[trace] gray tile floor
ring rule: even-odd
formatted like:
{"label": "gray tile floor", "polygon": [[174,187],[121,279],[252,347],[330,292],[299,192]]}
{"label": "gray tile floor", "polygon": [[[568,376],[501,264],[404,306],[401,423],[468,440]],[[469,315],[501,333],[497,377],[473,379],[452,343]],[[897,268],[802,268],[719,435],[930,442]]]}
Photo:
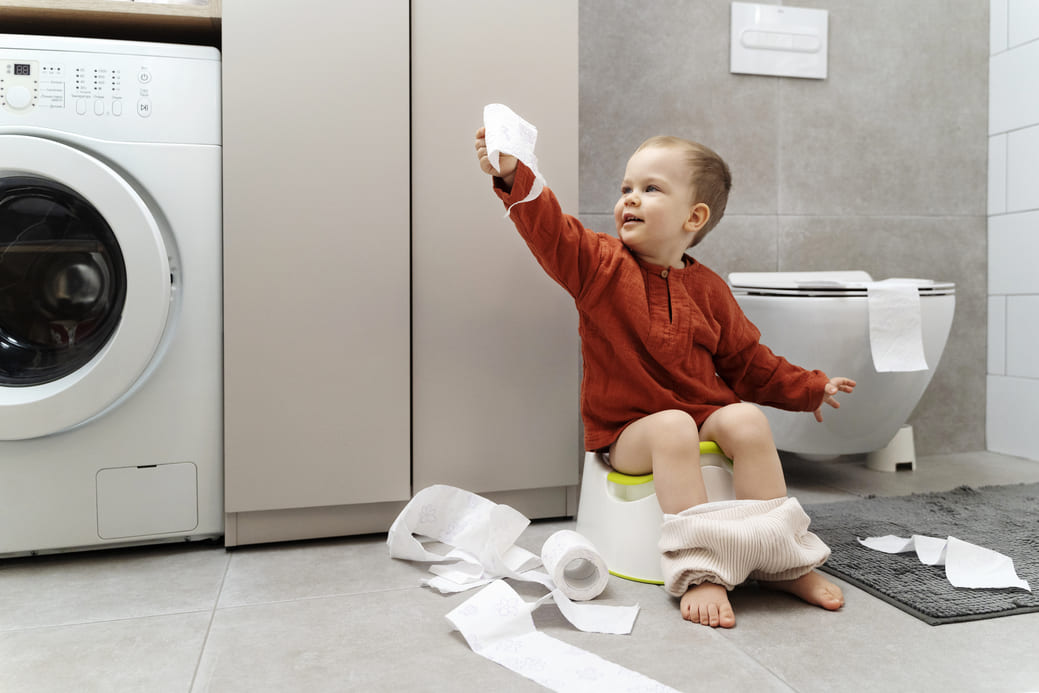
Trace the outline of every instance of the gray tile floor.
{"label": "gray tile floor", "polygon": [[[427,568],[388,558],[382,536],[371,536],[223,550],[219,545],[184,545],[0,561],[0,691],[52,691],[216,691],[535,691],[541,687],[473,653],[443,615],[473,593],[444,596],[417,585]],[[732,594],[739,624],[732,631],[713,630],[681,621],[674,601],[659,588],[613,578],[602,598],[606,603],[641,604],[642,610],[630,637],[576,632],[550,604],[534,612],[537,629],[683,691],[1039,691],[1039,613],[934,628],[846,584],[846,607],[834,614],[806,605],[791,597],[744,586]],[[895,495],[957,487],[1039,481],[1039,463],[982,452],[920,458],[916,472],[874,473],[853,457],[825,463],[786,460],[790,490],[806,504],[854,498],[868,494]],[[535,552],[550,534],[572,521],[533,522],[519,542]],[[543,587],[516,587],[529,601],[543,593]]]}

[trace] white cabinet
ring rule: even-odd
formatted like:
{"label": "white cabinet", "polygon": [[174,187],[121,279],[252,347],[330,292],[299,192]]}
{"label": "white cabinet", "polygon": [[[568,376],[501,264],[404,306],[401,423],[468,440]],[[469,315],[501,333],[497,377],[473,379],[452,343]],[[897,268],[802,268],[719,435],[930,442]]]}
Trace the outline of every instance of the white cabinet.
{"label": "white cabinet", "polygon": [[225,490],[228,545],[380,529],[410,495],[409,73],[408,42],[409,10],[407,0],[272,2],[226,0],[223,4],[225,331]]}
{"label": "white cabinet", "polygon": [[484,104],[503,101],[539,128],[538,166],[566,209],[576,213],[578,202],[578,80],[577,1],[541,0],[510,5],[477,0],[417,1],[412,3],[412,108],[413,446],[415,491],[433,483],[446,483],[477,492],[513,491],[491,497],[511,504],[530,516],[572,514],[566,491],[577,486],[580,454],[577,313],[569,296],[541,270],[492,192],[490,180],[477,166],[473,144]]}
{"label": "white cabinet", "polygon": [[577,2],[540,0],[516,8],[472,0],[296,1],[223,0],[224,101],[226,516],[228,545],[384,530],[413,492],[435,482],[456,485],[513,505],[531,517],[573,514],[580,456],[576,312],[565,293],[538,268],[477,167],[472,144],[485,102],[504,101],[542,128],[541,169],[569,209],[577,209]]}

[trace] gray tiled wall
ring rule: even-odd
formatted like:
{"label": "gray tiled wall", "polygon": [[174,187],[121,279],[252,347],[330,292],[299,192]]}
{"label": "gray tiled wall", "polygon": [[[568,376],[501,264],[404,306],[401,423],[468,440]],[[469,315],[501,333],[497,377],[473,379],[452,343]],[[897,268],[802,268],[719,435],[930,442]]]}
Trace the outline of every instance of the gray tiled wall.
{"label": "gray tiled wall", "polygon": [[988,47],[988,3],[977,0],[798,0],[795,5],[829,10],[829,75],[824,81],[729,74],[729,0],[581,0],[580,9],[580,216],[589,227],[612,232],[612,210],[627,157],[646,136],[665,133],[697,139],[716,149],[730,163],[735,183],[725,219],[694,254],[724,276],[731,271],[782,271],[804,269],[863,269],[877,277],[916,276],[956,282],[957,306],[951,337],[931,385],[913,416],[918,454],[984,449],[986,342],[986,230]]}

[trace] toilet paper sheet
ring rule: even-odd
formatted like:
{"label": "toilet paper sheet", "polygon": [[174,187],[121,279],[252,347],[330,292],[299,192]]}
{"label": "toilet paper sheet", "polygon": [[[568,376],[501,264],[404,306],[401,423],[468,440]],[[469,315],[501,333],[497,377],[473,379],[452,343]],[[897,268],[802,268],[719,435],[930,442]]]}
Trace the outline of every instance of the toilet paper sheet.
{"label": "toilet paper sheet", "polygon": [[500,170],[500,155],[505,154],[514,156],[528,167],[535,175],[535,181],[528,195],[508,208],[506,216],[515,205],[535,199],[542,191],[546,184],[537,167],[537,159],[534,152],[537,136],[537,128],[519,116],[507,106],[500,104],[487,104],[483,113],[488,159],[495,170]]}
{"label": "toilet paper sheet", "polygon": [[870,343],[874,366],[877,372],[903,372],[924,370],[928,368],[924,355],[920,298],[918,290],[920,280],[896,279],[867,283]]}
{"label": "toilet paper sheet", "polygon": [[552,690],[570,693],[600,693],[607,691],[671,692],[675,690],[643,675],[603,659],[591,653],[536,631],[530,613],[537,603],[527,603],[503,581],[496,581],[447,614],[447,618],[462,634],[473,651]]}
{"label": "toilet paper sheet", "polygon": [[[570,623],[581,631],[614,634],[631,633],[639,606],[612,606],[573,602],[599,597],[609,580],[605,563],[586,537],[569,530],[557,531],[546,540],[539,557],[513,544],[530,521],[516,510],[455,487],[437,485],[421,490],[408,504],[390,527],[387,542],[392,557],[436,563],[429,569],[437,575],[425,583],[443,592],[454,592],[483,586],[482,590],[446,615],[476,653],[556,691],[673,691],[654,680],[536,631],[530,613],[551,599]],[[501,577],[541,583],[551,591],[534,602],[525,602]],[[443,555],[429,550],[415,535],[448,545],[452,549]],[[533,569],[542,564],[547,572]]]}
{"label": "toilet paper sheet", "polygon": [[907,538],[888,535],[881,537],[873,537],[857,540],[869,548],[891,554],[915,552],[921,562],[928,565],[945,566],[946,577],[953,586],[973,589],[986,588],[1017,588],[1031,591],[1027,581],[1020,579],[1014,568],[1013,560],[1004,554],[950,536],[946,539],[917,535]]}

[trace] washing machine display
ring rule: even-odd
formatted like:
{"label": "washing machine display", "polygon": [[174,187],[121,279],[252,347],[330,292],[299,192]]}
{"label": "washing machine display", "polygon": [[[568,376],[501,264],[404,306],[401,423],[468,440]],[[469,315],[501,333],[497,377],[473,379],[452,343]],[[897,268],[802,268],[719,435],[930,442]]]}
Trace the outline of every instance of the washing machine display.
{"label": "washing machine display", "polygon": [[135,42],[0,34],[0,558],[36,553],[220,537],[223,533],[222,293],[220,55],[214,48]]}

